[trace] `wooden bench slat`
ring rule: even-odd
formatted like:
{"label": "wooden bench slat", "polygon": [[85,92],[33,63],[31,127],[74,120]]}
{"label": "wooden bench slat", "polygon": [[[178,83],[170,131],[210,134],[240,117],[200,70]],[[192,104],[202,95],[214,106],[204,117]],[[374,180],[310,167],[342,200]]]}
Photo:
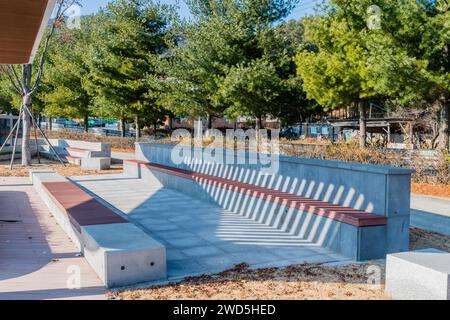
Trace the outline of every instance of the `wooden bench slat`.
{"label": "wooden bench slat", "polygon": [[61,210],[67,214],[74,227],[80,232],[82,226],[106,224],[119,223],[126,223],[127,221],[119,215],[99,202],[72,182],[42,182],[43,186]]}
{"label": "wooden bench slat", "polygon": [[387,224],[387,218],[383,216],[327,202],[285,192],[236,181],[224,178],[173,167],[137,160],[125,160],[124,162],[129,164],[146,167],[150,169],[154,169],[164,173],[175,175],[184,178],[194,180],[201,184],[217,186],[260,198],[275,203],[284,205],[325,217],[358,227],[373,226],[381,226]]}

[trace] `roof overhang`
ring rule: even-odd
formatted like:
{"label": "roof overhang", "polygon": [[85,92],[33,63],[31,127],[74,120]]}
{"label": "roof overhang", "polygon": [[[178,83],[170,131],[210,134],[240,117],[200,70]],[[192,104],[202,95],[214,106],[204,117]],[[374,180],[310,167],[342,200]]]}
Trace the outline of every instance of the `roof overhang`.
{"label": "roof overhang", "polygon": [[25,64],[32,63],[49,21],[55,6],[56,0],[0,0],[0,64]]}

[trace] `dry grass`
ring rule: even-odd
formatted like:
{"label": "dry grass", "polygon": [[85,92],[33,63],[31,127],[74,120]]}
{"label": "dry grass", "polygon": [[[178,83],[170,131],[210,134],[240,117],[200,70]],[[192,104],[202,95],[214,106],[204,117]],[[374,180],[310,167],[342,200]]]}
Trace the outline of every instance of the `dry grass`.
{"label": "dry grass", "polygon": [[[123,169],[122,165],[111,165],[111,169],[109,170],[96,171],[82,170],[80,166],[68,164],[65,166],[61,164],[54,161],[43,158],[40,165],[35,164],[31,167],[22,167],[18,162],[14,165],[13,170],[9,170],[9,161],[0,161],[0,176],[7,177],[29,177],[29,169],[45,169],[50,168],[54,170],[61,175],[69,177],[72,176],[86,175],[101,174],[122,173]],[[36,163],[36,159],[33,159],[33,162]]]}
{"label": "dry grass", "polygon": [[442,197],[446,197],[450,198],[450,184],[437,184],[423,183],[419,183],[413,182],[411,185],[411,189],[412,193],[426,195]]}
{"label": "dry grass", "polygon": [[[124,138],[112,136],[110,137],[100,136],[93,134],[89,133],[78,133],[67,130],[62,130],[58,131],[47,131],[45,132],[48,138],[53,139],[62,139],[79,140],[95,142],[100,142],[111,143],[112,148],[130,150],[134,150],[134,145],[137,139],[133,138],[127,138],[129,137]],[[143,139],[142,141],[148,141]]]}
{"label": "dry grass", "polygon": [[117,152],[130,153],[134,153],[135,151],[135,149],[133,148],[112,148],[112,152]]}
{"label": "dry grass", "polygon": [[440,250],[447,252],[450,252],[450,237],[439,233],[424,230],[416,228],[410,228],[410,250],[415,250],[427,248],[432,248]]}
{"label": "dry grass", "polygon": [[141,299],[146,300],[164,300],[193,299],[204,300],[215,299],[220,300],[237,299],[248,300],[252,299],[261,300],[293,300],[344,299],[360,299],[371,300],[390,299],[383,292],[383,286],[372,286],[367,283],[367,265],[352,265],[332,267],[326,267],[315,264],[309,264],[295,265],[284,268],[271,268],[254,270],[249,268],[247,264],[243,263],[231,269],[218,274],[188,278],[181,282],[147,289],[122,291],[123,292],[111,292],[110,297],[131,300]]}
{"label": "dry grass", "polygon": [[[246,300],[252,299],[263,300],[268,299],[272,300],[283,299],[290,300],[347,299],[370,300],[384,300],[390,298],[384,294],[384,281],[383,277],[379,286],[369,285],[369,277],[375,265],[384,276],[384,259],[363,264],[356,264],[336,266],[323,266],[315,264],[307,264],[295,265],[283,268],[250,269],[247,264],[243,263],[221,273],[187,278],[181,282],[141,289],[127,289],[120,291],[113,291],[109,293],[109,297],[127,300],[166,300],[191,299],[206,300],[210,299],[227,300],[241,299]],[[411,229],[410,245],[412,250],[427,248],[434,248],[445,251],[450,252],[450,237],[440,234],[417,229]]]}

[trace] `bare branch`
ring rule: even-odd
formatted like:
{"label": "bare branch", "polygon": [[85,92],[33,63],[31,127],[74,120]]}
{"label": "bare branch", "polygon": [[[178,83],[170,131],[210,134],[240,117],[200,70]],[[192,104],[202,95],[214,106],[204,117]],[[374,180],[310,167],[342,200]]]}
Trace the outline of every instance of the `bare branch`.
{"label": "bare branch", "polygon": [[29,93],[34,93],[38,87],[41,81],[44,64],[47,53],[49,47],[50,41],[58,25],[68,9],[73,5],[80,2],[76,0],[71,0],[69,3],[65,0],[58,0],[58,4],[57,11],[55,18],[46,37],[43,51],[39,65],[35,83]]}
{"label": "bare branch", "polygon": [[18,78],[16,75],[16,80],[14,80],[13,76],[7,66],[1,66],[1,70],[3,70],[3,73],[7,76],[15,90],[20,94],[22,94],[21,85],[19,80],[18,82]]}

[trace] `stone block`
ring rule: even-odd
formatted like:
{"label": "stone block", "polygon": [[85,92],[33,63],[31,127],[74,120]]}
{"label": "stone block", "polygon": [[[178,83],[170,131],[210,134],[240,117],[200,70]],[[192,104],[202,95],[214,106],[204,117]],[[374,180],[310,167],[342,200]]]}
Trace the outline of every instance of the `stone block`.
{"label": "stone block", "polygon": [[112,224],[85,226],[82,229],[83,252],[87,260],[108,288],[134,284],[148,281],[165,279],[167,271],[166,260],[166,252],[165,248],[162,244],[150,237],[140,229],[131,223],[123,223],[119,224]]}
{"label": "stone block", "polygon": [[387,256],[386,273],[386,293],[395,299],[410,300],[450,300],[450,253],[448,253],[433,249],[426,249],[418,251],[390,254]]}
{"label": "stone block", "polygon": [[111,158],[108,158],[101,157],[97,158],[82,158],[81,161],[81,169],[84,170],[106,170],[110,169],[111,162]]}

